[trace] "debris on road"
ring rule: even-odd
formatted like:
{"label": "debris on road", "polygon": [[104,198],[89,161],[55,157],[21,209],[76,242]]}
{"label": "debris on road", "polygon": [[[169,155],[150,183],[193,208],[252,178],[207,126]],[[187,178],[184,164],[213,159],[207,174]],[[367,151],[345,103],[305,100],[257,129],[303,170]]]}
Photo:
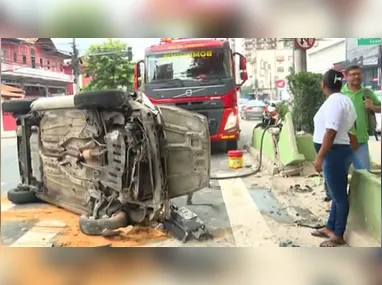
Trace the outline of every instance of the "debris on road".
{"label": "debris on road", "polygon": [[320,219],[313,214],[309,209],[295,206],[296,207],[289,207],[291,213],[293,210],[294,214],[295,224],[298,226],[302,227],[306,227],[315,229],[319,229],[325,227],[325,223]]}
{"label": "debris on road", "polygon": [[279,246],[282,247],[299,247],[301,246],[296,243],[296,242],[289,240],[284,241],[280,242]]}
{"label": "debris on road", "polygon": [[164,224],[164,228],[172,235],[177,239],[184,242],[188,241],[191,237],[197,240],[204,240],[213,239],[213,237],[208,231],[207,227],[201,219],[194,213],[184,207],[178,208],[174,205],[172,205],[172,210],[171,215],[169,219],[165,220]]}
{"label": "debris on road", "polygon": [[[122,228],[117,236],[106,237],[100,236],[88,236],[80,232],[78,221],[78,215],[52,205],[46,204],[36,204],[34,208],[17,206],[13,209],[1,213],[1,223],[3,225],[11,221],[17,221],[40,220],[35,226],[50,228],[55,225],[59,233],[54,240],[55,247],[94,247],[103,246],[111,243],[113,247],[132,247],[141,246],[148,243],[158,241],[169,238],[167,234],[153,227],[132,227]],[[1,200],[6,199],[6,196]]]}
{"label": "debris on road", "polygon": [[308,193],[313,192],[312,186],[311,188],[309,185],[306,185],[303,187],[302,188],[300,184],[294,184],[296,185],[291,185],[289,189],[291,191],[299,193]]}

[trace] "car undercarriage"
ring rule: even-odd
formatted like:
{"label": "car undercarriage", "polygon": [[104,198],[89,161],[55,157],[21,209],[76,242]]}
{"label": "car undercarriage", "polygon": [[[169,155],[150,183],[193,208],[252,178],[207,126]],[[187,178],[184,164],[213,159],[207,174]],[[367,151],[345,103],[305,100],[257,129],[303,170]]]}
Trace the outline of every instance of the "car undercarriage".
{"label": "car undercarriage", "polygon": [[[115,90],[82,93],[74,96],[43,98],[32,101],[10,101],[3,104],[3,111],[13,113],[17,123],[17,135],[21,184],[15,189],[8,192],[8,199],[17,204],[45,201],[81,215],[79,225],[82,232],[89,235],[109,235],[119,228],[137,224],[145,225],[160,222],[175,233],[180,228],[176,236],[185,241],[191,233],[198,239],[210,236],[203,223],[186,209],[178,209],[169,199],[193,193],[208,186],[210,170],[210,146],[207,120],[203,116],[170,106],[155,107],[147,103],[140,93],[129,94]],[[186,221],[195,221],[191,227],[181,224]]]}

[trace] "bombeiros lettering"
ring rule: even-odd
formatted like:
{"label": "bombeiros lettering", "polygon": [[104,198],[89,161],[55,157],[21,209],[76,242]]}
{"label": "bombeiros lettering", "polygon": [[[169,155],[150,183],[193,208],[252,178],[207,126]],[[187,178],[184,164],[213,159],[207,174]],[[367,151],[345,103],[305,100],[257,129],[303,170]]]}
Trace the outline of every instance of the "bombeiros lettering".
{"label": "bombeiros lettering", "polygon": [[212,55],[213,55],[211,50],[207,50],[205,51],[190,52],[184,53],[172,53],[166,54],[162,57],[168,58],[177,57],[191,57],[195,58],[206,57],[212,57]]}

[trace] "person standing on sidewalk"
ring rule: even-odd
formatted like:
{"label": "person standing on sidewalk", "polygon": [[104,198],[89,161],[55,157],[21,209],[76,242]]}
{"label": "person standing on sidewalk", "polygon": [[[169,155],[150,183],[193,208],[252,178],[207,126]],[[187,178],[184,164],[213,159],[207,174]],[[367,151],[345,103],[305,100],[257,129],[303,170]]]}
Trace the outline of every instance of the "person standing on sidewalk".
{"label": "person standing on sidewalk", "polygon": [[316,171],[323,174],[332,197],[331,209],[326,226],[322,229],[312,232],[313,236],[325,238],[328,239],[319,245],[322,247],[336,247],[345,244],[344,235],[346,227],[349,210],[349,204],[347,188],[348,173],[351,161],[352,149],[357,149],[359,146],[357,142],[355,134],[349,132],[353,127],[357,117],[355,108],[351,100],[345,95],[341,93],[342,83],[342,74],[332,68],[324,74],[322,85],[322,91],[327,98],[314,117],[314,129],[313,140],[317,155],[315,166]]}
{"label": "person standing on sidewalk", "polygon": [[353,165],[355,169],[370,169],[370,159],[368,142],[369,140],[369,119],[368,112],[372,111],[376,113],[381,113],[381,102],[372,90],[367,88],[362,87],[363,78],[362,77],[362,69],[357,65],[346,67],[345,74],[347,78],[347,84],[343,86],[341,92],[348,96],[352,101],[356,110],[357,116],[356,125],[355,123],[357,137],[360,147],[358,150],[353,152],[352,159]]}

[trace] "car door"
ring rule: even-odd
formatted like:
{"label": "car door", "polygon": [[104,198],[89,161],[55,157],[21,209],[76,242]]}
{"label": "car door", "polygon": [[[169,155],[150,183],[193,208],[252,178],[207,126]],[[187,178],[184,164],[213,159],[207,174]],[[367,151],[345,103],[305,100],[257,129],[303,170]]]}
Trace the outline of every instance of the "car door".
{"label": "car door", "polygon": [[167,141],[168,155],[168,176],[169,198],[173,198],[189,194],[202,189],[208,187],[211,167],[211,151],[209,130],[207,118],[202,115],[172,106],[160,105],[158,107],[162,115],[164,123],[164,129]]}

